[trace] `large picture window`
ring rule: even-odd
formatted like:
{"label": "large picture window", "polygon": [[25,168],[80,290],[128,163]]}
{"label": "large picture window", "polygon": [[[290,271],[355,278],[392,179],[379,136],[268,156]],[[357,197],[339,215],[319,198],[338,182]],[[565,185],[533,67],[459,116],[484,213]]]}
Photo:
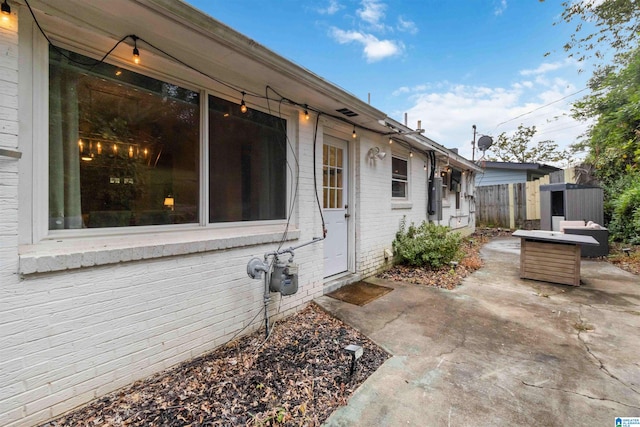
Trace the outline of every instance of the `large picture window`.
{"label": "large picture window", "polygon": [[287,192],[286,171],[286,120],[249,108],[246,113],[241,113],[237,104],[209,95],[209,219],[210,223],[284,219],[286,215],[286,196]]}
{"label": "large picture window", "polygon": [[208,146],[209,150],[208,167],[209,192],[207,201],[200,193],[201,96],[198,92],[105,63],[94,65],[95,60],[73,52],[50,47],[49,57],[49,229],[101,228],[169,224],[199,223],[201,205],[208,206],[210,223],[276,220],[285,219],[287,198],[287,123],[285,119],[253,109],[241,114],[239,104],[208,95]]}
{"label": "large picture window", "polygon": [[198,221],[199,203],[199,152],[200,106],[199,93],[143,75],[104,63],[92,67],[93,60],[76,53],[50,48],[49,60],[49,229],[64,229],[135,226],[163,224],[193,223]]}

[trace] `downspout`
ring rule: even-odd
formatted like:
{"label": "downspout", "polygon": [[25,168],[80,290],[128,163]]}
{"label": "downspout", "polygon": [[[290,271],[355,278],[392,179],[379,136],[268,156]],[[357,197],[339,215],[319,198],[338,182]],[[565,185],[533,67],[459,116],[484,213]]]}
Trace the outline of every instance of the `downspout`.
{"label": "downspout", "polygon": [[435,152],[429,150],[428,155],[430,163],[430,171],[428,181],[427,206],[427,212],[428,216],[434,215],[435,211],[433,207],[433,199],[435,196],[435,189],[434,182],[436,161],[435,156]]}

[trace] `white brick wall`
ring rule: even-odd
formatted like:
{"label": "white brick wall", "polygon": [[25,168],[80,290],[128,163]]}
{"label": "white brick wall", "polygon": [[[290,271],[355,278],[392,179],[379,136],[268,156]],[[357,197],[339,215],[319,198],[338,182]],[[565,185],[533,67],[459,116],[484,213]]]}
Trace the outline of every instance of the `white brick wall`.
{"label": "white brick wall", "polygon": [[[24,343],[27,337],[21,321],[24,317],[22,308],[4,304],[4,300],[14,297],[18,292],[18,261],[17,257],[18,245],[18,169],[20,160],[0,156],[0,394],[4,399],[0,398],[0,425],[6,425],[13,421],[18,420],[24,415],[24,407],[6,401],[7,397],[24,395],[28,391],[25,382],[15,380],[15,373],[24,370],[23,360],[12,349]],[[0,147],[12,150],[18,149],[18,49],[17,18],[14,14],[10,22],[0,22]]]}

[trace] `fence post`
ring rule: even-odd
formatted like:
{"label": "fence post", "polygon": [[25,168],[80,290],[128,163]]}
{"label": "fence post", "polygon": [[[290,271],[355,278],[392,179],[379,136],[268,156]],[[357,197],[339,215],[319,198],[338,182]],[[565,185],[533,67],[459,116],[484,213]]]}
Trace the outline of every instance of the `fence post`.
{"label": "fence post", "polygon": [[509,228],[511,229],[515,229],[515,203],[514,184],[510,183],[508,186],[509,211]]}

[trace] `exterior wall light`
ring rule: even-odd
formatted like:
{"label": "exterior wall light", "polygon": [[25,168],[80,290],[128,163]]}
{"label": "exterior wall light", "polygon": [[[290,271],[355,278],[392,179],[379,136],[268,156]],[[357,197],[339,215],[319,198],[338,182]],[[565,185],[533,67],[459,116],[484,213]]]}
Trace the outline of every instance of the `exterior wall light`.
{"label": "exterior wall light", "polygon": [[367,157],[369,160],[373,160],[377,159],[382,160],[386,157],[386,152],[381,151],[379,147],[374,147],[368,150]]}
{"label": "exterior wall light", "polygon": [[8,5],[7,0],[3,0],[5,1],[0,5],[0,10],[3,16],[4,21],[5,20],[9,20],[8,19],[11,13],[11,8],[9,4]]}

